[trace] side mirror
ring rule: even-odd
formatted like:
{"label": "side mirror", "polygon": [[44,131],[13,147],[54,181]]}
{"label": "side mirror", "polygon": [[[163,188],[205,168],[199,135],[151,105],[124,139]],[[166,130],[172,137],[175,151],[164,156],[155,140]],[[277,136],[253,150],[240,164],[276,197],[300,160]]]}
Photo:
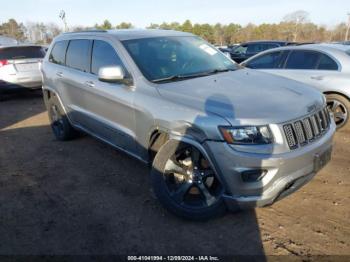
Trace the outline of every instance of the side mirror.
{"label": "side mirror", "polygon": [[98,73],[98,77],[100,81],[114,83],[119,82],[123,83],[130,82],[130,79],[128,79],[125,77],[125,73],[122,67],[118,66],[107,66],[109,67],[104,67],[100,68]]}

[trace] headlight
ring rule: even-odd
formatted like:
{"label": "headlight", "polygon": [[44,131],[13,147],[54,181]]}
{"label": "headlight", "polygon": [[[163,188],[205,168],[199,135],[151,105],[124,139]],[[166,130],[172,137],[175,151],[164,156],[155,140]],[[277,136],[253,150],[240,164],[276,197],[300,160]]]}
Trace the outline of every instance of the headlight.
{"label": "headlight", "polygon": [[268,126],[244,126],[240,127],[221,127],[219,128],[226,142],[232,144],[241,144],[254,145],[269,144],[273,143],[273,137],[271,132]]}

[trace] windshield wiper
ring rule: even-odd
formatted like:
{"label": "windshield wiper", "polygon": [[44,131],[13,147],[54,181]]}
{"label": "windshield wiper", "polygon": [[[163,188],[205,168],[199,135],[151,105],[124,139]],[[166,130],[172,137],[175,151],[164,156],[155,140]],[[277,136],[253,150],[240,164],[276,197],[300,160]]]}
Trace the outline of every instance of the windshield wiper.
{"label": "windshield wiper", "polygon": [[207,75],[210,75],[220,73],[232,71],[235,71],[235,69],[231,69],[225,68],[227,69],[215,69],[211,71],[206,72]]}
{"label": "windshield wiper", "polygon": [[206,73],[201,73],[197,74],[181,75],[173,75],[168,77],[152,80],[153,83],[169,82],[174,81],[178,81],[188,79],[199,77],[205,76],[209,75]]}
{"label": "windshield wiper", "polygon": [[159,83],[166,82],[177,81],[194,78],[198,77],[202,77],[211,75],[224,72],[235,71],[235,69],[216,69],[210,71],[198,73],[197,74],[181,75],[174,75],[164,78],[153,80],[151,81],[154,83]]}

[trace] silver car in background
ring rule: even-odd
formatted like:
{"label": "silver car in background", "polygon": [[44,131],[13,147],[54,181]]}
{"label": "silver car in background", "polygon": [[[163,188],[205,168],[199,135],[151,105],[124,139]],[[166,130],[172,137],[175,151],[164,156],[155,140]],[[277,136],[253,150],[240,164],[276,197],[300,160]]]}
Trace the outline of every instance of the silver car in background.
{"label": "silver car in background", "polygon": [[334,117],[338,129],[343,128],[349,129],[350,105],[350,47],[346,45],[336,44],[309,44],[311,45],[291,46],[278,48],[261,53],[245,61],[241,65],[249,68],[254,69],[296,80],[312,86],[326,95],[328,106]]}
{"label": "silver car in background", "polygon": [[16,45],[14,46],[4,46],[0,47],[0,94],[10,92],[16,91],[20,89],[30,90],[35,89],[40,89],[42,85],[42,78],[41,73],[39,68],[39,64],[45,56],[45,50],[42,46],[32,45]]}
{"label": "silver car in background", "polygon": [[44,101],[47,108],[53,132],[57,139],[63,141],[75,138],[77,129],[87,133],[151,165],[151,181],[154,192],[165,208],[182,217],[194,219],[206,219],[222,213],[227,209],[234,210],[269,205],[295,191],[312,179],[319,170],[327,164],[330,159],[335,125],[328,112],[324,95],[302,83],[240,67],[204,40],[191,34],[167,30],[114,30],[68,33],[62,34],[53,41],[42,64]]}

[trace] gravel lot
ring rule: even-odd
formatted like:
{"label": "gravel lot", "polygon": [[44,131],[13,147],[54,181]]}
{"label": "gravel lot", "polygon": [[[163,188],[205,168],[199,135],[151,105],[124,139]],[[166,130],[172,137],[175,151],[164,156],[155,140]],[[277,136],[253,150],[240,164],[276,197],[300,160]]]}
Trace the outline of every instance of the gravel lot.
{"label": "gravel lot", "polygon": [[283,254],[297,256],[350,254],[350,133],[338,132],[335,138],[335,150],[332,162],[324,169],[307,185],[294,194],[270,207],[232,214],[211,221],[198,223],[185,221],[166,212],[152,196],[148,176],[149,171],[147,166],[108,146],[87,136],[68,142],[56,142],[48,125],[48,118],[40,96],[24,95],[12,97],[0,103],[0,254],[125,254],[169,254],[270,255]]}

